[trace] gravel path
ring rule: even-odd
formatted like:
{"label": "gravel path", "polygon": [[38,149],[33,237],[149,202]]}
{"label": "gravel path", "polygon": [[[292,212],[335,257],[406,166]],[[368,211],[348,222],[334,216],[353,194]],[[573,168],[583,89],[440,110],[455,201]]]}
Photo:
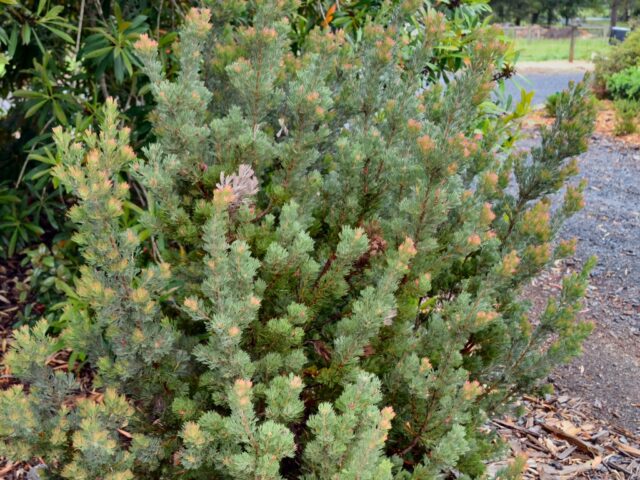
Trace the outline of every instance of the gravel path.
{"label": "gravel path", "polygon": [[586,208],[567,223],[562,234],[567,237],[576,236],[580,241],[575,260],[580,264],[591,255],[598,256],[598,264],[592,273],[591,286],[587,295],[585,317],[596,322],[596,330],[585,346],[585,353],[568,368],[558,371],[555,379],[558,387],[578,393],[588,400],[606,416],[630,429],[640,432],[640,152],[612,139],[595,137],[589,151],[581,159],[581,176],[589,182],[585,196]]}
{"label": "gravel path", "polygon": [[533,100],[533,105],[543,104],[548,96],[554,93],[565,89],[570,81],[579,81],[583,79],[585,72],[577,70],[575,71],[547,72],[542,73],[533,71],[529,72],[527,71],[517,75],[506,82],[506,91],[516,99],[520,99],[520,91],[523,87],[526,91],[535,90],[535,94]]}
{"label": "gravel path", "polygon": [[535,310],[540,311],[548,296],[558,292],[563,274],[579,269],[590,256],[595,255],[599,260],[591,275],[582,318],[595,323],[595,330],[584,346],[584,354],[569,365],[561,367],[554,372],[550,379],[558,391],[567,395],[580,397],[590,405],[598,416],[640,434],[640,151],[613,139],[599,135],[593,137],[589,151],[579,158],[580,177],[589,181],[585,194],[586,207],[564,225],[560,234],[562,238],[578,238],[578,247],[575,257],[551,269],[534,281],[526,295],[533,300]]}

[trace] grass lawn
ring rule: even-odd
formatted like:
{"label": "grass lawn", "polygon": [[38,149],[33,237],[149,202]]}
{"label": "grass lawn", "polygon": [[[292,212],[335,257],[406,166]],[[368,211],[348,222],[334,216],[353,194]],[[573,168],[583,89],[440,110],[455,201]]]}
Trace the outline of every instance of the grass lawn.
{"label": "grass lawn", "polygon": [[[568,60],[570,39],[537,39],[529,40],[520,38],[515,40],[516,47],[520,52],[520,61],[526,61]],[[591,60],[597,53],[605,53],[610,47],[608,44],[608,39],[598,38],[576,38],[575,49],[575,60]]]}

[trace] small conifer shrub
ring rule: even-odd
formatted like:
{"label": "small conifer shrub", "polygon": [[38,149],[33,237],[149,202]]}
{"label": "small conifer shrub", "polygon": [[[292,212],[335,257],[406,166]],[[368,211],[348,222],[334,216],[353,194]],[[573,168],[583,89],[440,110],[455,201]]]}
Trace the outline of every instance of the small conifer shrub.
{"label": "small conifer shrub", "polygon": [[[582,207],[582,186],[566,185],[577,170],[573,157],[585,150],[594,115],[584,85],[574,86],[559,100],[554,125],[543,130],[541,144],[528,153],[511,148],[518,129],[513,115],[498,115],[488,106],[496,60],[505,47],[490,30],[477,32],[461,71],[446,84],[425,82],[424,69],[446,31],[446,18],[411,1],[384,12],[385,24],[367,24],[358,43],[349,42],[340,32],[314,31],[295,55],[288,46],[295,3],[276,0],[252,3],[222,1],[216,11],[191,10],[180,33],[180,73],[170,82],[162,70],[156,43],[143,35],[136,46],[158,104],[151,118],[156,141],[137,156],[129,145],[129,130],[118,123],[117,104],[107,101],[100,132],[55,131],[59,162],[54,175],[78,200],[68,214],[78,227],[74,239],[82,251],[84,267],[67,299],[56,336],[45,321],[18,330],[5,362],[9,373],[21,382],[0,393],[0,454],[14,461],[43,462],[38,475],[71,479],[184,478],[270,479],[285,478],[332,479],[439,478],[443,475],[481,476],[484,461],[496,454],[496,440],[482,426],[521,392],[532,388],[552,367],[576,354],[590,327],[576,320],[588,270],[565,277],[562,291],[535,320],[519,297],[520,287],[551,262],[573,253],[574,241],[553,242],[561,222]],[[134,222],[124,216],[136,190],[144,194],[141,212]],[[69,371],[53,367],[51,359],[70,354]],[[564,188],[564,200],[552,207],[552,196]],[[250,22],[233,22],[239,8]]]}

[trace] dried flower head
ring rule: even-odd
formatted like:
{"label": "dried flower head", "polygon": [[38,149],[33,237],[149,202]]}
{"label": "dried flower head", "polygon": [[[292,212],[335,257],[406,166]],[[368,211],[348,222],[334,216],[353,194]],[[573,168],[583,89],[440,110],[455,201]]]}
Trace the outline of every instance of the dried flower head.
{"label": "dried flower head", "polygon": [[397,309],[394,308],[387,313],[382,323],[386,326],[391,326],[393,323],[394,318],[397,316]]}
{"label": "dried flower head", "polygon": [[493,212],[492,207],[490,203],[485,203],[482,208],[480,219],[481,223],[485,225],[489,225],[496,217],[495,213]]}
{"label": "dried flower head", "polygon": [[241,203],[245,202],[252,196],[258,193],[258,180],[251,166],[242,163],[239,167],[238,173],[226,176],[223,171],[220,176],[220,182],[216,186],[218,190],[230,190],[234,197],[229,202],[231,207],[238,207]]}
{"label": "dried flower head", "polygon": [[466,400],[472,400],[476,397],[482,393],[482,387],[476,379],[472,381],[466,381],[462,389],[463,398]]}
{"label": "dried flower head", "polygon": [[417,252],[414,241],[410,237],[406,237],[404,242],[399,246],[399,250],[400,254],[404,256],[411,257],[416,256]]}
{"label": "dried flower head", "polygon": [[427,154],[428,153],[433,149],[435,145],[433,140],[432,139],[429,135],[423,135],[417,139],[417,142],[420,149],[423,154]]}
{"label": "dried flower head", "polygon": [[299,389],[303,386],[303,382],[300,376],[295,376],[290,380],[290,384],[291,388],[295,389]]}

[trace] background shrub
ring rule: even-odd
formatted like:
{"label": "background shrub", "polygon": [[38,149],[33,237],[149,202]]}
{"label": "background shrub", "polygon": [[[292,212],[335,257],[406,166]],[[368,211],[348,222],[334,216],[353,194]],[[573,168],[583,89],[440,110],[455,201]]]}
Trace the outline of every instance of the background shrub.
{"label": "background shrub", "polygon": [[636,101],[640,100],[640,67],[631,67],[610,76],[607,81],[607,90],[614,99],[627,99]]}
{"label": "background shrub", "polygon": [[615,135],[625,135],[635,133],[637,130],[637,119],[640,112],[640,105],[636,100],[618,99],[614,103],[616,117],[614,131]]}
{"label": "background shrub", "polygon": [[[527,155],[512,146],[525,105],[507,115],[489,101],[506,47],[491,28],[478,28],[466,44],[460,68],[447,82],[430,81],[424,67],[450,37],[446,15],[411,1],[380,11],[376,22],[364,25],[360,41],[352,42],[341,32],[316,29],[292,52],[297,5],[292,2],[228,3],[213,10],[190,10],[181,28],[176,71],[168,71],[158,42],[145,34],[135,42],[156,106],[150,116],[155,140],[139,156],[131,146],[132,130],[121,125],[115,100],[106,101],[98,131],[56,128],[53,176],[77,201],[69,211],[84,264],[66,299],[58,334],[46,320],[18,330],[5,363],[20,384],[0,393],[0,454],[14,460],[44,459],[50,474],[70,478],[433,478],[453,472],[478,478],[499,444],[483,427],[488,415],[501,411],[522,391],[532,389],[554,365],[575,355],[591,327],[576,320],[588,270],[565,278],[562,291],[535,321],[528,316],[529,306],[519,298],[519,288],[551,262],[573,253],[574,242],[552,243],[563,220],[582,207],[582,185],[565,185],[578,170],[571,158],[585,150],[595,114],[584,85],[572,86],[558,101],[555,124],[541,131],[542,142]],[[68,371],[48,366],[52,357],[67,359]],[[552,209],[551,196],[566,186],[563,202]],[[128,213],[136,195],[141,201],[133,218]]]}
{"label": "background shrub", "polygon": [[150,127],[146,117],[152,106],[151,96],[145,93],[145,80],[133,51],[133,43],[141,33],[151,33],[164,47],[162,57],[170,69],[170,47],[180,18],[190,2],[170,2],[161,10],[149,2],[83,2],[25,0],[1,3],[0,8],[0,42],[5,48],[4,73],[0,78],[0,94],[6,101],[7,110],[0,120],[0,175],[2,187],[23,202],[17,214],[0,212],[0,256],[10,256],[30,245],[43,241],[49,245],[67,238],[69,231],[64,228],[67,199],[49,175],[53,162],[51,130],[57,126],[83,130],[98,123],[102,104],[107,97],[117,98],[129,123],[133,128],[133,139],[137,147],[145,144]]}
{"label": "background shrub", "polygon": [[611,48],[606,56],[596,57],[595,66],[595,88],[598,93],[602,95],[607,95],[607,84],[610,77],[615,74],[631,67],[635,67],[639,66],[640,58],[640,30],[636,29],[630,33],[623,42],[616,45]]}
{"label": "background shrub", "polygon": [[[559,113],[559,108],[569,102],[572,93],[570,89],[568,90],[559,91],[548,96],[545,102],[545,114],[550,117],[556,118]],[[596,98],[591,98],[584,101],[590,105],[587,109],[594,112],[596,108]],[[588,74],[586,74],[583,79],[583,83],[590,86],[592,83],[592,77]]]}

